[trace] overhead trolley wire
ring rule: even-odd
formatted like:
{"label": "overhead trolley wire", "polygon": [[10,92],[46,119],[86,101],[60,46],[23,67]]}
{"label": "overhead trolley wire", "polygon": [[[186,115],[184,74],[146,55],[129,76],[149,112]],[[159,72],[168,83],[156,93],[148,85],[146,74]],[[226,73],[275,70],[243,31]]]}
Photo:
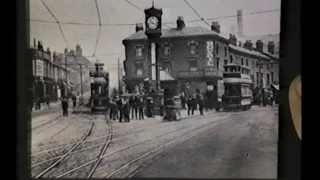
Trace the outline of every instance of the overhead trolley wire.
{"label": "overhead trolley wire", "polygon": [[61,32],[63,38],[66,43],[67,47],[70,49],[69,43],[68,42],[64,34],[61,26],[58,19],[56,17],[46,4],[44,1],[45,0],[41,0],[41,1],[45,7],[52,16],[56,21],[57,25],[58,24],[60,32]]}
{"label": "overhead trolley wire", "polygon": [[99,21],[99,28],[98,35],[96,41],[95,47],[94,48],[93,57],[95,57],[95,55],[97,48],[101,33],[101,19],[100,15],[99,8],[97,0],[95,0],[96,10],[97,8],[97,13]]}
{"label": "overhead trolley wire", "polygon": [[184,0],[184,1],[195,13],[200,19],[200,21],[202,21],[208,25],[210,26],[210,24],[204,20],[204,19],[193,7],[189,4],[187,0]]}

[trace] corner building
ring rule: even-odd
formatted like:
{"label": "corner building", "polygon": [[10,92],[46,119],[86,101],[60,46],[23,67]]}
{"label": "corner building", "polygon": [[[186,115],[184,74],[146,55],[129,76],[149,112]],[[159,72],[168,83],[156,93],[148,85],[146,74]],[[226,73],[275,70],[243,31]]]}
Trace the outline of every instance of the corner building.
{"label": "corner building", "polygon": [[[193,95],[198,88],[202,94],[213,97],[217,97],[218,81],[222,79],[222,75],[224,71],[224,64],[231,62],[241,63],[252,68],[252,79],[257,78],[254,72],[259,71],[260,65],[253,65],[257,62],[270,62],[270,58],[257,51],[252,48],[239,46],[235,36],[225,37],[220,34],[220,26],[218,22],[212,22],[211,30],[201,27],[186,27],[182,17],[178,17],[176,28],[162,29],[162,36],[156,40],[157,47],[156,52],[156,56],[159,66],[169,74],[176,80],[175,87],[177,93],[184,92],[187,97]],[[137,86],[147,89],[148,84],[145,80],[151,72],[151,51],[147,37],[144,32],[142,24],[137,24],[135,33],[122,41],[125,47],[126,57],[124,64],[126,74],[124,80],[130,93]],[[160,78],[161,84],[161,88],[165,90],[166,79]]]}

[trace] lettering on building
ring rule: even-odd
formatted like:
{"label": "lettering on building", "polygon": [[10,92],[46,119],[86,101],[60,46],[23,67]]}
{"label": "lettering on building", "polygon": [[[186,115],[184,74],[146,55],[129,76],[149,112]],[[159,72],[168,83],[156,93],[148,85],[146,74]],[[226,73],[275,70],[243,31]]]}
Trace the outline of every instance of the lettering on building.
{"label": "lettering on building", "polygon": [[204,75],[202,71],[188,71],[184,72],[179,72],[179,76],[182,77],[188,78],[189,77],[203,77],[203,75]]}
{"label": "lettering on building", "polygon": [[43,77],[44,75],[44,61],[42,60],[38,60],[40,59],[36,60],[36,71],[35,72],[36,76],[38,76]]}
{"label": "lettering on building", "polygon": [[207,62],[207,66],[212,66],[210,67],[214,66],[214,58],[213,54],[214,50],[214,45],[213,41],[208,41],[206,42],[206,46]]}

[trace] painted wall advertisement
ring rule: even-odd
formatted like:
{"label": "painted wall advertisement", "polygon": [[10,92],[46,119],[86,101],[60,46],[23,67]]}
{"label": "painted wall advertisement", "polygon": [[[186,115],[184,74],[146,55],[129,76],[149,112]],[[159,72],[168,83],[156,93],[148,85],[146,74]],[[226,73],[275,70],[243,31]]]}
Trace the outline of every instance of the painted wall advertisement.
{"label": "painted wall advertisement", "polygon": [[44,75],[44,61],[42,60],[36,60],[36,70],[35,68],[36,76],[38,76],[43,77]]}
{"label": "painted wall advertisement", "polygon": [[206,44],[206,52],[207,62],[207,66],[212,67],[214,66],[214,54],[213,56],[214,50],[214,45],[213,41],[207,41]]}

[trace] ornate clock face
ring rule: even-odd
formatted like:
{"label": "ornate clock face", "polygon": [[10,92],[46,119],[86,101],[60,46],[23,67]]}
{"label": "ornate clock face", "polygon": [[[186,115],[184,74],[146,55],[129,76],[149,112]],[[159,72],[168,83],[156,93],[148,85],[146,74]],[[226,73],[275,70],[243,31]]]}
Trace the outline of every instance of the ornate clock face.
{"label": "ornate clock face", "polygon": [[156,29],[159,25],[159,20],[154,16],[152,16],[148,18],[147,23],[149,28],[152,29]]}

